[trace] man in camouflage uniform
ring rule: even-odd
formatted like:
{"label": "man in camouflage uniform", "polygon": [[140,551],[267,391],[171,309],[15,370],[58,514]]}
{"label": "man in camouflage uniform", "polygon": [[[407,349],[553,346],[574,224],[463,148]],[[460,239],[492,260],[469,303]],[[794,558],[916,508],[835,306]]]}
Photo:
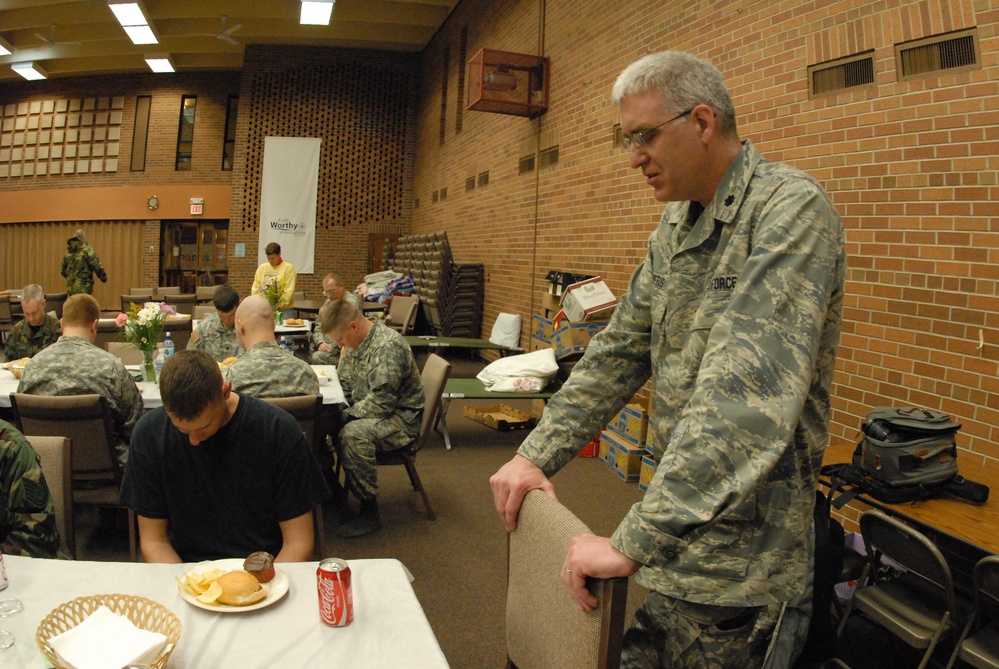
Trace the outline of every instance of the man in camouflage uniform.
{"label": "man in camouflage uniform", "polygon": [[59,551],[59,540],[50,492],[41,468],[38,455],[20,432],[9,423],[0,419],[0,553],[4,554],[43,558],[68,557]]}
{"label": "man in camouflage uniform", "polygon": [[64,305],[62,322],[63,334],[56,343],[42,351],[29,361],[22,373],[17,392],[29,394],[53,396],[98,394],[108,399],[120,463],[125,464],[132,428],[142,414],[143,402],[135,382],[126,370],[121,359],[94,345],[100,311],[96,300],[90,295],[78,294],[69,297]]}
{"label": "man in camouflage uniform", "polygon": [[631,167],[640,169],[658,201],[668,203],[642,264],[638,267],[607,328],[595,336],[564,387],[552,398],[539,424],[512,459],[490,479],[495,505],[509,531],[525,494],[533,488],[555,495],[550,479],[652,376],[651,428],[658,467],[643,500],[634,505],[610,538],[582,536],[572,542],[560,574],[572,598],[586,611],[597,603],[585,588],[586,577],[637,576],[650,593],[625,636],[623,667],[751,667],[750,638],[763,612],[802,595],[806,582],[814,491],[828,435],[829,390],[840,329],[845,265],[842,223],[819,185],[803,172],[763,159],[752,144],[737,136],[734,109],[720,73],[709,63],[680,52],[647,55],[624,71],[613,87]]}
{"label": "man in camouflage uniform", "polygon": [[224,370],[224,380],[232,382],[232,391],[260,398],[283,397],[320,394],[318,377],[309,364],[279,347],[274,336],[274,321],[273,312],[266,298],[260,295],[251,295],[242,301],[235,313],[235,329],[238,343],[246,352]]}
{"label": "man in camouflage uniform", "polygon": [[22,310],[24,318],[13,326],[9,333],[6,345],[5,354],[8,361],[33,356],[46,347],[54,343],[62,333],[59,321],[56,317],[45,312],[46,302],[42,287],[36,284],[30,284],[23,289],[21,300]]}
{"label": "man in camouflage uniform", "polygon": [[411,350],[400,334],[381,323],[368,320],[354,304],[346,300],[340,300],[332,305],[322,321],[322,332],[332,338],[343,351],[338,369],[338,376],[349,406],[343,413],[346,423],[339,432],[339,450],[343,465],[347,490],[360,500],[360,514],[338,530],[339,536],[348,538],[366,535],[380,528],[381,522],[377,504],[376,452],[395,450],[409,445],[419,434],[424,404],[423,384]]}
{"label": "man in camouflage uniform", "polygon": [[334,302],[343,299],[352,303],[358,310],[362,310],[362,301],[359,295],[347,291],[345,285],[337,275],[330,273],[323,278],[323,294],[327,299],[319,311],[317,320],[314,325],[313,342],[316,350],[312,354],[311,359],[313,364],[337,365],[340,357],[340,350],[335,341],[323,334],[321,324],[323,318]]}
{"label": "man in camouflage uniform", "polygon": [[197,350],[205,350],[215,358],[217,362],[222,362],[227,358],[241,355],[243,350],[236,338],[235,327],[236,310],[239,304],[239,295],[231,286],[223,284],[217,287],[212,301],[217,313],[201,318],[186,348]]}
{"label": "man in camouflage uniform", "polygon": [[67,293],[71,295],[81,293],[91,294],[93,292],[94,274],[103,282],[107,281],[106,273],[99,259],[94,250],[85,240],[85,235],[82,229],[78,229],[73,236],[67,240],[67,252],[63,259],[61,267],[61,275],[67,279]]}

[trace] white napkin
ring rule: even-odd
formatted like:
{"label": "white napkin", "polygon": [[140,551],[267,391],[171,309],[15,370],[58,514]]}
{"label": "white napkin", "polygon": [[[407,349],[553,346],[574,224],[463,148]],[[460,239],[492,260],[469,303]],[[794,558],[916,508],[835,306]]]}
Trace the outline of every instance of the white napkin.
{"label": "white napkin", "polygon": [[49,642],[63,662],[77,669],[118,669],[130,663],[149,663],[159,656],[168,639],[162,634],[137,628],[131,621],[102,605],[87,618],[73,629],[51,638]]}

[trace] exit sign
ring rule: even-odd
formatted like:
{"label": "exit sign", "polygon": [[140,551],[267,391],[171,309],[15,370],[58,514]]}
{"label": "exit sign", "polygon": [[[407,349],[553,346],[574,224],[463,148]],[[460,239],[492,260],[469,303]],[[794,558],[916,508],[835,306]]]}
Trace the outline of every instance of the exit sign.
{"label": "exit sign", "polygon": [[204,198],[190,198],[190,215],[203,215]]}

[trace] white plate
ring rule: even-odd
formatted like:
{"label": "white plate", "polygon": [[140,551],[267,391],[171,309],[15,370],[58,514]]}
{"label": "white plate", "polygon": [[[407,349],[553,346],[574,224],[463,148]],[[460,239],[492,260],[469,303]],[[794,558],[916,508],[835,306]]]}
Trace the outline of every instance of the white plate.
{"label": "white plate", "polygon": [[[289,576],[275,565],[275,577],[268,583],[262,584],[262,588],[268,590],[267,596],[259,602],[245,606],[235,606],[220,604],[207,604],[198,600],[178,582],[178,591],[183,599],[196,607],[211,611],[226,613],[235,613],[255,610],[269,606],[283,597],[288,591],[290,583]],[[229,558],[202,562],[184,573],[201,573],[217,569],[227,572],[231,571],[242,570],[244,558]]]}

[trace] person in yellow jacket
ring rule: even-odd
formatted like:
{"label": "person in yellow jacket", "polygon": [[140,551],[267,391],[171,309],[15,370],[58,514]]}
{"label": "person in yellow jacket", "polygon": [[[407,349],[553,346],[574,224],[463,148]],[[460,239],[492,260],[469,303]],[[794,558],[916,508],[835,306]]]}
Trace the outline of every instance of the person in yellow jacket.
{"label": "person in yellow jacket", "polygon": [[293,265],[289,262],[283,260],[281,256],[281,245],[271,241],[265,248],[267,262],[260,265],[256,270],[250,294],[263,294],[262,288],[267,284],[276,281],[280,289],[278,299],[274,309],[278,311],[284,311],[293,307],[297,276]]}

